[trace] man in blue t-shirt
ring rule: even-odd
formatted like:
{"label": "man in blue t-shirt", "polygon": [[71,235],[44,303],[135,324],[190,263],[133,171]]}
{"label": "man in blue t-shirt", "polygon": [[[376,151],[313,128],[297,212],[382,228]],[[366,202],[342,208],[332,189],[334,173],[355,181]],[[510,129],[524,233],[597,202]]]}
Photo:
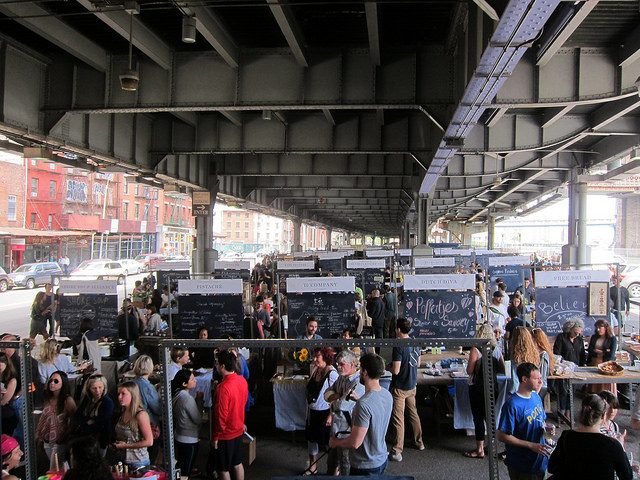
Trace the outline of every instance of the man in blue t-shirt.
{"label": "man in blue t-shirt", "polygon": [[[394,428],[394,435],[390,455],[391,460],[401,462],[404,443],[404,423],[405,417],[409,420],[413,435],[414,446],[419,450],[424,450],[420,418],[418,414],[415,401],[417,380],[417,370],[420,365],[420,349],[416,347],[393,347],[392,362],[387,369],[393,374],[390,387],[390,391],[393,397],[393,407],[391,422]],[[398,318],[396,326],[396,334],[398,339],[408,339],[411,328],[410,322],[405,318]]]}
{"label": "man in blue t-shirt", "polygon": [[551,449],[546,443],[544,437],[544,430],[546,417],[543,405],[538,393],[542,386],[542,378],[537,366],[531,363],[525,362],[518,366],[516,373],[520,382],[517,392],[508,399],[501,410],[500,424],[497,433],[497,439],[505,444],[507,454],[505,462],[508,468],[510,480],[543,480]]}

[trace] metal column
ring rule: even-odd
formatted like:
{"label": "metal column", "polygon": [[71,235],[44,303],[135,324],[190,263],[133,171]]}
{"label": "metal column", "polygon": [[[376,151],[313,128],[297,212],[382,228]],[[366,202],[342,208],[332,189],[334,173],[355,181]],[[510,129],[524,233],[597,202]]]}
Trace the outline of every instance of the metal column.
{"label": "metal column", "polygon": [[196,217],[196,234],[197,242],[196,247],[193,252],[193,269],[194,273],[204,273],[213,271],[214,261],[217,260],[217,253],[213,248],[213,212],[215,205],[216,197],[219,187],[219,182],[216,175],[209,175],[209,190],[211,194],[211,199],[209,215]]}
{"label": "metal column", "polygon": [[491,208],[490,210],[489,208],[487,216],[487,249],[492,250],[494,249],[495,239],[495,217]]}

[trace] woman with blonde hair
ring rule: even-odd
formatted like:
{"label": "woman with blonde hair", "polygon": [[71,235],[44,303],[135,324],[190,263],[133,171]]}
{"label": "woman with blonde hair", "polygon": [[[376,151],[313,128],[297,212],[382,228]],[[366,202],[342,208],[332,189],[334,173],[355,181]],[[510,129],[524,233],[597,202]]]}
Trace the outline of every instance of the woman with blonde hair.
{"label": "woman with blonde hair", "polygon": [[121,407],[121,414],[115,429],[115,441],[112,446],[118,451],[122,452],[123,462],[128,465],[130,471],[150,465],[150,461],[147,448],[153,445],[153,437],[148,414],[143,409],[138,386],[131,380],[118,385],[118,402]]}
{"label": "woman with blonde hair", "polygon": [[[42,384],[46,384],[50,377],[54,372],[61,371],[65,373],[75,373],[76,368],[72,363],[70,357],[58,354],[58,345],[56,339],[50,338],[45,341],[41,348],[40,359],[38,362],[38,370]],[[82,370],[82,367],[77,368]]]}
{"label": "woman with blonde hair", "polygon": [[511,387],[509,391],[510,394],[515,394],[519,386],[519,379],[516,370],[519,364],[524,363],[531,363],[537,366],[540,366],[540,356],[531,334],[527,328],[523,326],[519,326],[514,328],[511,336],[509,346],[511,365]]}
{"label": "woman with blonde hair", "polygon": [[[484,373],[482,353],[475,347],[472,347],[469,354],[469,360],[467,366],[467,373],[469,376],[469,397],[475,430],[476,448],[475,450],[465,452],[464,455],[470,458],[484,458],[485,424],[484,377]],[[492,347],[492,363],[495,374],[504,373],[504,359],[494,334],[492,325],[489,323],[484,323],[477,328],[475,338],[480,339],[488,339]],[[494,391],[497,395],[497,381],[494,384]]]}
{"label": "woman with blonde hair", "polygon": [[111,426],[111,420],[113,413],[114,405],[112,400],[107,394],[108,387],[106,378],[100,374],[93,374],[87,380],[83,388],[83,396],[79,406],[76,411],[75,420],[81,432],[94,435],[99,442],[102,456],[105,456],[109,441]]}
{"label": "woman with blonde hair", "polygon": [[531,333],[534,343],[539,353],[540,362],[539,365],[539,370],[542,377],[543,385],[539,395],[543,401],[548,388],[548,377],[554,370],[555,356],[546,334],[541,328],[534,328]]}

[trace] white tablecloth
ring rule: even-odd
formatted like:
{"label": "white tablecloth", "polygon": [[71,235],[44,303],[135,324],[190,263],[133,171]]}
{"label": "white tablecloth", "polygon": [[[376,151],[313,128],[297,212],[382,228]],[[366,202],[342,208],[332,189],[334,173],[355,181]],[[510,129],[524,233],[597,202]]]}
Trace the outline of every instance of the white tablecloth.
{"label": "white tablecloth", "polygon": [[306,425],[307,406],[306,395],[306,380],[282,380],[273,382],[273,389],[275,409],[275,419],[276,427],[282,430],[287,431],[304,430]]}
{"label": "white tablecloth", "polygon": [[[455,393],[454,400],[454,429],[474,429],[474,426],[469,399],[468,388],[468,377],[454,378]],[[506,399],[506,383],[508,379],[506,376],[498,376],[498,398],[496,403],[497,423],[499,422],[500,411]]]}

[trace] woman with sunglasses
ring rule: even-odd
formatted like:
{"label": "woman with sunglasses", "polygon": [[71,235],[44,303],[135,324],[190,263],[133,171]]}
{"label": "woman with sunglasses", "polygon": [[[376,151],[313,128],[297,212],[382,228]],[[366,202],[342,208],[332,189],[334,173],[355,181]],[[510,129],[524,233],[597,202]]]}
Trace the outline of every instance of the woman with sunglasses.
{"label": "woman with sunglasses", "polygon": [[71,395],[69,381],[66,373],[62,371],[53,372],[45,384],[45,405],[36,429],[36,442],[43,447],[50,461],[50,469],[54,470],[56,466],[55,458],[57,453],[59,466],[67,459],[65,442],[71,427],[76,410],[76,405]]}
{"label": "woman with sunglasses", "polygon": [[95,435],[99,443],[101,450],[101,454],[104,458],[108,446],[111,427],[111,420],[113,413],[114,406],[113,402],[106,393],[108,388],[106,378],[100,374],[94,374],[89,377],[84,386],[82,399],[78,408],[75,414],[75,420],[81,432]]}
{"label": "woman with sunglasses", "polygon": [[153,446],[153,436],[148,414],[143,410],[138,386],[131,380],[118,385],[118,401],[121,407],[121,414],[115,429],[115,441],[113,445],[131,471],[151,464],[147,448]]}

